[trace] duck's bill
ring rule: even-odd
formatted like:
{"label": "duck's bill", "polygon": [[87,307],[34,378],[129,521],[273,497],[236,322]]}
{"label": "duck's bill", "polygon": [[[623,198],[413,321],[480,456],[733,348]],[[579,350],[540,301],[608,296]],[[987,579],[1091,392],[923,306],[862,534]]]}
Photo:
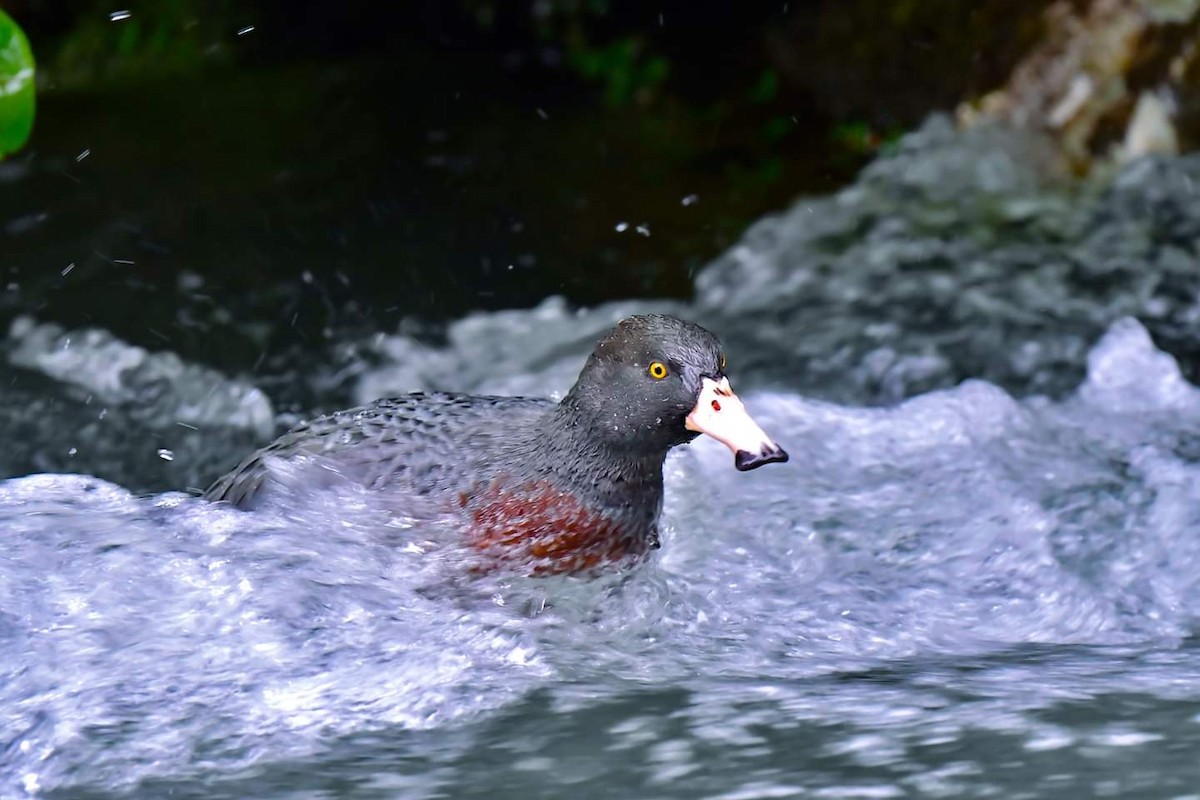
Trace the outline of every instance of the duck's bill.
{"label": "duck's bill", "polygon": [[748,471],[768,463],[788,461],[788,454],[771,439],[766,434],[746,411],[742,402],[732,391],[727,378],[722,378],[719,382],[709,378],[704,378],[696,406],[686,418],[687,429],[709,435],[726,445],[734,453],[736,469],[743,471]]}

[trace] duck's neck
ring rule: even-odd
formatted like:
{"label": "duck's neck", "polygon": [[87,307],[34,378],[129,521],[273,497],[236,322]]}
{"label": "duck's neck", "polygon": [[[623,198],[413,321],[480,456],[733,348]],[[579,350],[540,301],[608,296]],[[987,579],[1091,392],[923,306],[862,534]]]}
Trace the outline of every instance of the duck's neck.
{"label": "duck's neck", "polygon": [[663,490],[663,463],[667,452],[632,448],[610,436],[586,415],[564,402],[556,406],[527,430],[515,455],[529,472],[550,478],[601,508],[609,510],[634,522],[652,525],[660,512]]}

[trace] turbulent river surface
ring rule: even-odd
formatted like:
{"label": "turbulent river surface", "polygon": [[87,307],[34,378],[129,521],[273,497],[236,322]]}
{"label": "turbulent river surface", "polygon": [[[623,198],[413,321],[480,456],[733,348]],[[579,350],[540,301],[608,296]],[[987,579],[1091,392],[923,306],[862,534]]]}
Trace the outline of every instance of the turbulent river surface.
{"label": "turbulent river surface", "polygon": [[[1135,162],[1102,186],[1044,176],[1033,146],[985,131],[962,137],[935,120],[837,196],[807,200],[754,226],[737,246],[698,275],[692,301],[625,302],[577,312],[552,299],[531,310],[470,315],[432,336],[383,332],[312,349],[293,372],[226,374],[221,365],[134,347],[100,328],[73,331],[30,316],[13,317],[5,344],[0,429],[7,441],[0,504],[0,796],[62,798],[644,798],[1195,797],[1200,781],[1200,585],[1200,389],[1193,385],[1200,348],[1200,161]],[[662,549],[635,570],[599,578],[457,580],[453,565],[400,541],[421,533],[372,509],[370,495],[348,489],[315,494],[302,506],[246,514],[208,504],[188,494],[295,417],[279,410],[309,396],[320,410],[418,387],[556,396],[568,387],[595,338],[623,314],[669,310],[708,325],[726,340],[735,388],[793,461],[741,475],[721,446],[701,440],[670,455]]]}

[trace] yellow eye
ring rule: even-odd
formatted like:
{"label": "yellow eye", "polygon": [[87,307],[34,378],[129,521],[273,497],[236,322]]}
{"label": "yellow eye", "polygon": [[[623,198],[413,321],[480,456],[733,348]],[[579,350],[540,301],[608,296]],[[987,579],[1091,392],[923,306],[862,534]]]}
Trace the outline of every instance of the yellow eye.
{"label": "yellow eye", "polygon": [[659,361],[654,361],[649,366],[648,370],[651,377],[657,380],[661,380],[667,376],[668,372],[666,365]]}
{"label": "yellow eye", "polygon": [[726,356],[722,353],[720,357],[719,367],[722,372],[724,372],[726,368]]}

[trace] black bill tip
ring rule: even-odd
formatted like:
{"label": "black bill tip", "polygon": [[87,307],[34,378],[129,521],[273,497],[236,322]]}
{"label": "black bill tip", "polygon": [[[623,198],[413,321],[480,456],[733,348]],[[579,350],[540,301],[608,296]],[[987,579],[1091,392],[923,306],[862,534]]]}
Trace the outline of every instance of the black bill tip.
{"label": "black bill tip", "polygon": [[749,471],[769,463],[783,463],[789,460],[788,453],[776,445],[770,448],[765,448],[756,454],[745,450],[738,450],[735,455],[735,466],[740,471]]}

